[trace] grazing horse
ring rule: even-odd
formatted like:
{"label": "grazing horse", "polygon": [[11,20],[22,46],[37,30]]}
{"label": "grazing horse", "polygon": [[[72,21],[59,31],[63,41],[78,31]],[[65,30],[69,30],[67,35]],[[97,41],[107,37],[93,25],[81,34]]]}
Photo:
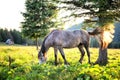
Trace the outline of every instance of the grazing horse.
{"label": "grazing horse", "polygon": [[85,52],[83,48],[84,46],[85,48],[87,53],[88,59],[88,63],[90,63],[90,56],[89,45],[90,35],[88,34],[95,35],[92,33],[90,33],[84,30],[67,31],[63,30],[53,30],[51,33],[46,36],[42,44],[41,49],[38,54],[39,63],[41,63],[46,62],[47,56],[46,56],[47,54],[46,53],[50,47],[53,47],[54,48],[55,64],[56,66],[57,64],[57,50],[59,50],[61,54],[63,59],[64,59],[64,64],[66,64],[67,66],[68,63],[65,57],[65,55],[63,49],[64,48],[71,48],[78,47],[78,48],[81,53],[81,57],[79,61],[81,64],[85,53]]}

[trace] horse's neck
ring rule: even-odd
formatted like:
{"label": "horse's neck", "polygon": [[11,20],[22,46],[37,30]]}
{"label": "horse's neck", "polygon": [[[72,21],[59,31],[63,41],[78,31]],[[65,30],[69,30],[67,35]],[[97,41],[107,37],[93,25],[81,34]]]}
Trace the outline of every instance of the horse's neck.
{"label": "horse's neck", "polygon": [[44,45],[45,44],[42,44],[41,49],[41,50],[43,53],[47,50],[46,49]]}

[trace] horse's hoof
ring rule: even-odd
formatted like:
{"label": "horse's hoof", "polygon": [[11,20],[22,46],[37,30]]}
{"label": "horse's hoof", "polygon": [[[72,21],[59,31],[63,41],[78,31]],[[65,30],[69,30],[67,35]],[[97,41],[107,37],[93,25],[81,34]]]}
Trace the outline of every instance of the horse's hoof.
{"label": "horse's hoof", "polygon": [[94,65],[94,63],[92,62],[90,62],[87,64]]}
{"label": "horse's hoof", "polygon": [[69,63],[65,63],[65,65],[71,65]]}
{"label": "horse's hoof", "polygon": [[82,61],[78,60],[80,61],[78,62],[82,64]]}
{"label": "horse's hoof", "polygon": [[88,62],[88,64],[93,64],[90,62]]}
{"label": "horse's hoof", "polygon": [[54,63],[56,67],[57,65],[59,64],[55,62],[56,63]]}

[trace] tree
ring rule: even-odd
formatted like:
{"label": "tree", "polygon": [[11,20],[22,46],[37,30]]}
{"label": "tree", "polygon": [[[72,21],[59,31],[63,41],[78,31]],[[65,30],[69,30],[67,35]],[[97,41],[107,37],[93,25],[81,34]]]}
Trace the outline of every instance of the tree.
{"label": "tree", "polygon": [[[99,56],[95,63],[98,64],[102,65],[106,65],[108,61],[107,54],[107,49],[108,45],[112,40],[113,39],[114,27],[113,22],[115,21],[119,21],[120,19],[120,1],[118,0],[59,0],[59,2],[69,5],[73,5],[71,6],[69,6],[65,7],[64,5],[64,8],[70,10],[74,11],[73,12],[70,16],[80,17],[82,16],[86,16],[86,15],[90,17],[91,18],[87,20],[84,22],[90,23],[88,22],[96,23],[98,24],[100,28],[98,29],[101,31],[99,35],[98,34],[99,40]],[[85,10],[88,10],[86,11],[85,11],[81,13],[76,13],[76,11],[81,11],[81,8]],[[95,20],[90,19],[94,17],[96,17],[99,19]],[[107,39],[106,37],[107,34]]]}
{"label": "tree", "polygon": [[1,29],[1,32],[2,42],[5,42],[7,39],[6,33],[4,29]]}
{"label": "tree", "polygon": [[8,38],[9,39],[13,40],[13,38],[11,34],[8,30],[9,29],[4,28],[6,29],[0,29],[1,41],[1,42],[5,42]]}
{"label": "tree", "polygon": [[5,28],[4,33],[5,31],[6,36],[6,40],[9,39],[13,40],[13,38],[11,34],[8,29]]}
{"label": "tree", "polygon": [[2,35],[2,29],[0,29],[0,42],[4,41],[3,40]]}
{"label": "tree", "polygon": [[22,44],[22,35],[19,31],[15,30],[10,30],[10,32],[13,38],[14,43],[18,44]]}
{"label": "tree", "polygon": [[38,48],[38,42],[37,44],[38,40],[38,37],[43,37],[49,32],[49,28],[54,27],[55,27],[55,24],[53,20],[51,20],[57,16],[56,14],[57,12],[56,8],[55,3],[52,2],[52,0],[47,0],[49,1],[45,0],[26,0],[26,4],[25,2],[26,8],[26,12],[22,13],[24,17],[24,22],[22,22],[22,33],[25,34],[23,35],[28,37],[31,38],[36,39],[37,50]]}

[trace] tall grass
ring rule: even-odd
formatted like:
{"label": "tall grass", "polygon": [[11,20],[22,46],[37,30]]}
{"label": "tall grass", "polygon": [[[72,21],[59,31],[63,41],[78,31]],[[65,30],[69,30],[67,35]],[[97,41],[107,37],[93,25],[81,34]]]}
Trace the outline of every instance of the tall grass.
{"label": "tall grass", "polygon": [[[59,65],[57,66],[54,65],[54,52],[52,48],[51,47],[47,54],[48,57],[47,62],[46,64],[39,65],[38,62],[37,56],[38,52],[34,46],[8,46],[2,45],[4,46],[0,46],[0,80],[119,80],[120,78],[120,50],[118,49],[108,49],[108,59],[109,63],[105,66],[93,65],[86,63],[88,62],[88,58],[87,55],[85,55],[83,60],[83,64],[81,64],[78,62],[80,58],[80,54],[81,55],[78,49],[76,48],[70,49],[66,49],[64,50],[66,57],[67,61],[71,64],[68,66],[67,66],[63,64],[64,62],[59,52],[58,57],[58,59]],[[91,58],[91,62],[95,62],[98,56],[98,49],[96,48],[90,48]]]}

